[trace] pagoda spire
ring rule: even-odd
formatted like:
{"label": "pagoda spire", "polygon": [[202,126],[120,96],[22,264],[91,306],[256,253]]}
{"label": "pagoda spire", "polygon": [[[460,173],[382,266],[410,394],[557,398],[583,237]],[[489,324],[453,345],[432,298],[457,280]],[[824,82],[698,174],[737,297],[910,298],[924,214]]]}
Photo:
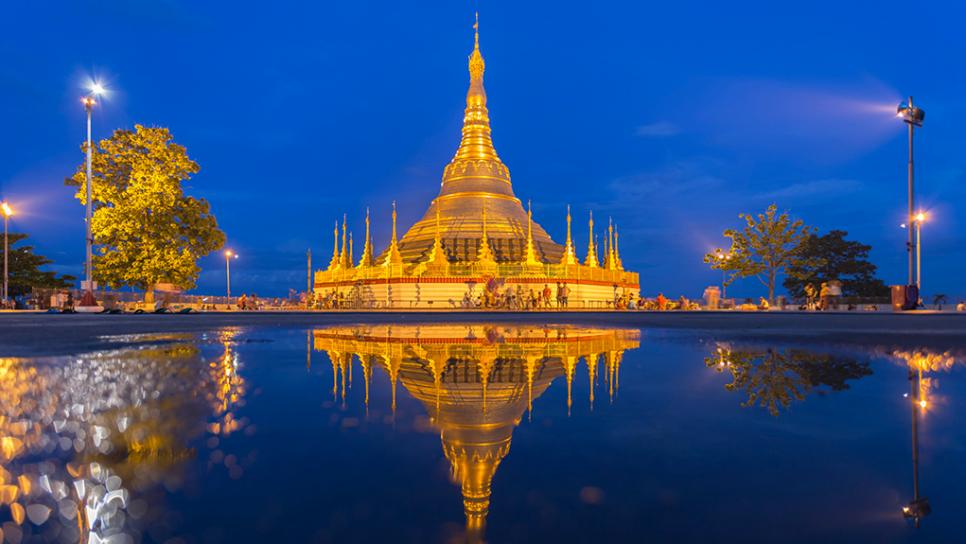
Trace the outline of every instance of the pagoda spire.
{"label": "pagoda spire", "polygon": [[566,240],[563,254],[561,258],[560,264],[567,265],[575,265],[580,263],[577,260],[571,233],[571,224],[572,220],[569,203],[567,207],[566,223],[567,221]]}
{"label": "pagoda spire", "polygon": [[491,131],[486,103],[487,99],[483,84],[483,79],[485,68],[485,62],[480,50],[478,18],[474,28],[474,48],[469,57],[468,66],[470,77],[470,84],[466,98],[466,106],[462,131],[462,140],[454,159],[492,159],[499,160],[491,138]]}
{"label": "pagoda spire", "polygon": [[589,225],[589,238],[587,255],[585,261],[585,265],[592,268],[598,268],[599,265],[596,253],[595,243],[593,213],[591,209],[588,225]]}
{"label": "pagoda spire", "polygon": [[384,266],[402,266],[403,262],[398,246],[397,231],[396,227],[397,221],[396,201],[392,201],[392,229],[390,245],[387,251],[382,264]]}
{"label": "pagoda spire", "polygon": [[614,263],[614,258],[612,241],[613,237],[613,226],[612,219],[609,217],[608,231],[605,243],[605,255],[602,267],[609,270],[613,270],[615,268]]}
{"label": "pagoda spire", "polygon": [[534,246],[532,228],[532,211],[531,202],[528,200],[527,216],[528,220],[528,229],[524,263],[527,265],[534,265],[538,266],[542,264],[536,257]]}
{"label": "pagoda spire", "polygon": [[348,241],[349,239],[349,244],[348,257],[349,267],[352,267],[352,263],[354,262],[354,257],[353,240],[352,233],[350,230]]}
{"label": "pagoda spire", "polygon": [[430,254],[425,262],[427,268],[431,268],[436,272],[445,272],[448,268],[448,261],[443,247],[441,235],[440,216],[440,205],[438,199],[435,204],[436,209],[434,242]]}
{"label": "pagoda spire", "polygon": [[614,229],[614,254],[615,268],[620,271],[623,271],[624,269],[620,256],[619,251],[619,234],[616,223]]}
{"label": "pagoda spire", "polygon": [[338,269],[340,264],[339,245],[339,240],[338,236],[339,224],[336,219],[333,233],[334,235],[334,245],[332,258],[328,266],[328,270],[331,271]]}
{"label": "pagoda spire", "polygon": [[373,255],[370,231],[370,211],[367,206],[366,213],[366,221],[365,219],[366,231],[363,252],[359,265],[361,267],[369,267],[373,266]]}
{"label": "pagoda spire", "polygon": [[352,262],[349,257],[348,253],[347,234],[347,215],[344,214],[342,226],[342,247],[340,261],[340,267],[347,269],[352,267]]}
{"label": "pagoda spire", "polygon": [[482,232],[480,246],[477,255],[477,260],[478,264],[489,265],[495,265],[496,263],[495,257],[488,243],[487,222],[487,215],[486,202],[484,199],[482,210]]}

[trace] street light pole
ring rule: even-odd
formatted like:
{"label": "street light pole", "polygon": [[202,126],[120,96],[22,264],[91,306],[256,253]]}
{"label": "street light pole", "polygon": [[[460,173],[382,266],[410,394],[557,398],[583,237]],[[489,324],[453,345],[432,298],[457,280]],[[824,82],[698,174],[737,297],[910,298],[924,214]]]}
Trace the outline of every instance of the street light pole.
{"label": "street light pole", "polygon": [[232,253],[231,251],[225,251],[226,263],[226,288],[228,303],[230,304],[231,295],[230,284],[230,260]]}
{"label": "street light pole", "polygon": [[230,269],[230,263],[232,258],[238,259],[238,254],[230,250],[226,250],[224,253],[226,261],[226,284],[227,304],[230,305],[231,304]]}
{"label": "street light pole", "polygon": [[86,285],[79,306],[91,309],[98,307],[94,296],[93,289],[92,248],[93,244],[92,223],[92,139],[92,111],[96,102],[95,97],[105,92],[105,88],[95,81],[90,88],[90,93],[82,99],[86,111],[87,123],[86,158],[86,211],[85,215],[86,225],[86,241],[85,269]]}
{"label": "street light pole", "polygon": [[921,226],[925,219],[925,214],[921,213],[916,215],[915,222],[916,227],[915,231],[916,259],[916,284],[921,296]]}
{"label": "street light pole", "polygon": [[[906,102],[899,105],[897,109],[897,114],[908,126],[908,170],[907,174],[908,180],[908,216],[907,220],[910,226],[915,219],[914,165],[914,131],[916,127],[922,127],[925,115],[922,109],[914,105],[912,95]],[[913,253],[918,243],[910,227],[907,237],[908,278],[907,285],[914,285],[915,273],[914,257]]]}
{"label": "street light pole", "polygon": [[9,276],[8,265],[9,255],[8,232],[8,226],[9,218],[12,214],[12,210],[6,201],[0,202],[0,210],[4,217],[4,249],[3,272],[3,284],[2,301],[2,305],[6,305],[9,295]]}

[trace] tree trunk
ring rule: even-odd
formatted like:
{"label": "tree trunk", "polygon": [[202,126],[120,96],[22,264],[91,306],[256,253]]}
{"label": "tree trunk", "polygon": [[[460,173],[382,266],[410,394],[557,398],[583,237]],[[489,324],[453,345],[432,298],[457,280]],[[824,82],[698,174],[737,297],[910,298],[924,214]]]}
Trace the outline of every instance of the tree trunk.
{"label": "tree trunk", "polygon": [[774,269],[769,271],[768,292],[768,300],[769,306],[774,305],[774,299],[776,276],[776,272]]}

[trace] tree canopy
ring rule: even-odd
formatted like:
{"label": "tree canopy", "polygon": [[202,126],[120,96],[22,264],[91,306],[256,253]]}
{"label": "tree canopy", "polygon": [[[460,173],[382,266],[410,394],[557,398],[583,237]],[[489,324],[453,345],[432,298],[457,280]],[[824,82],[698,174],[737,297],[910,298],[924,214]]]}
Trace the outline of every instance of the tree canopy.
{"label": "tree canopy", "polygon": [[[198,259],[222,247],[225,240],[207,201],[185,195],[182,184],[199,171],[199,165],[189,158],[185,148],[175,143],[167,128],[136,125],[134,131],[120,129],[95,147],[92,160],[93,178],[93,212],[92,231],[95,244],[94,279],[115,288],[127,285],[150,290],[155,283],[171,283],[185,289],[194,287],[199,274]],[[81,164],[66,184],[77,187],[76,199],[86,205],[86,186],[85,165]]]}
{"label": "tree canopy", "polygon": [[728,252],[718,251],[707,254],[703,260],[713,268],[731,273],[724,283],[729,284],[737,279],[752,276],[757,278],[768,290],[768,300],[773,303],[777,276],[791,267],[800,267],[810,265],[801,254],[801,245],[811,234],[813,229],[805,225],[802,220],[793,220],[786,210],[779,215],[776,204],[772,204],[764,212],[756,215],[746,214],[738,215],[747,222],[743,230],[730,229],[724,230],[724,236],[731,239],[731,248]]}
{"label": "tree canopy", "polygon": [[789,267],[783,285],[793,297],[800,298],[804,296],[805,285],[811,284],[816,287],[831,280],[839,280],[842,284],[842,291],[844,296],[877,297],[889,296],[889,289],[882,280],[875,277],[877,267],[867,260],[871,247],[856,241],[846,240],[847,232],[842,230],[833,230],[821,236],[813,234],[804,240],[801,247],[802,258]]}
{"label": "tree canopy", "polygon": [[53,262],[49,259],[35,253],[32,245],[17,245],[28,238],[28,234],[18,233],[9,233],[8,240],[10,253],[8,262],[9,272],[9,294],[13,297],[26,295],[36,288],[69,288],[76,278],[68,275],[58,275],[52,271],[41,270],[42,267]]}

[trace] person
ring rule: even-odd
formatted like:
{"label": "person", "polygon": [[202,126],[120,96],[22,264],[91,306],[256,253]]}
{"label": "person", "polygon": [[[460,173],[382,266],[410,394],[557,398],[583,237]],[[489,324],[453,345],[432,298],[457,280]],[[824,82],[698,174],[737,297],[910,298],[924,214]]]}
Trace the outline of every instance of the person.
{"label": "person", "polygon": [[548,309],[551,305],[551,297],[552,293],[547,283],[545,283],[542,294],[543,294],[543,298],[544,306]]}
{"label": "person", "polygon": [[819,298],[820,300],[819,305],[819,309],[823,311],[827,310],[829,306],[829,288],[827,282],[822,282],[820,287]]}
{"label": "person", "polygon": [[683,295],[681,295],[679,299],[679,309],[682,310],[689,310],[690,303],[688,299]]}
{"label": "person", "polygon": [[465,291],[462,301],[462,308],[466,309],[471,307],[471,296],[469,291]]}
{"label": "person", "polygon": [[816,290],[813,284],[806,284],[804,288],[805,295],[806,299],[805,303],[806,309],[810,310],[815,308]]}
{"label": "person", "polygon": [[767,311],[770,309],[770,305],[768,301],[765,297],[760,297],[759,306],[758,304],[759,309],[763,311]]}
{"label": "person", "polygon": [[828,282],[829,298],[829,302],[832,309],[837,309],[840,300],[842,295],[842,283],[838,280],[832,280]]}
{"label": "person", "polygon": [[569,299],[570,289],[567,284],[568,283],[563,283],[562,292],[562,299],[563,307],[567,308],[569,305]]}
{"label": "person", "polygon": [[664,293],[659,293],[657,300],[658,311],[665,311],[667,307],[668,299],[662,294]]}

